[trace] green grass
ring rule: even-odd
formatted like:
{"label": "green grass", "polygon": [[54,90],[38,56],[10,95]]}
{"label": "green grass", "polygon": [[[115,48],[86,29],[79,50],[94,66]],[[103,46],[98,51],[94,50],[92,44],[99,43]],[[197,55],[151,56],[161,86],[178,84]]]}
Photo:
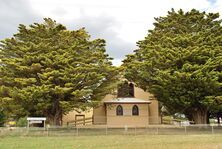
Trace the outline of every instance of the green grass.
{"label": "green grass", "polygon": [[136,136],[130,135],[100,135],[98,136],[87,136],[51,137],[41,136],[43,137],[28,137],[16,136],[18,137],[13,136],[9,137],[10,136],[0,138],[0,149],[136,149],[134,148],[143,149],[147,148],[152,149],[222,149],[222,135],[140,135]]}

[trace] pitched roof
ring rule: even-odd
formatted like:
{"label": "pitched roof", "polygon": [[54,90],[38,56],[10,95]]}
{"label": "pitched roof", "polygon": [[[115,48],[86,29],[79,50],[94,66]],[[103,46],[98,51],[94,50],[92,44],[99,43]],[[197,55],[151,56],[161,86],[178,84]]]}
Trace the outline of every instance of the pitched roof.
{"label": "pitched roof", "polygon": [[125,97],[127,98],[116,98],[108,101],[104,101],[105,104],[110,103],[132,103],[145,104],[149,104],[152,102],[150,100],[146,100],[135,98]]}

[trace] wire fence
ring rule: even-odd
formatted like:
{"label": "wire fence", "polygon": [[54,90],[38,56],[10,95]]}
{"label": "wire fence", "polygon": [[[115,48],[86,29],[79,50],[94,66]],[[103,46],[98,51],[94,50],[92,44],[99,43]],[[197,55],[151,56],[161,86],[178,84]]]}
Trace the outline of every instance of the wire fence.
{"label": "wire fence", "polygon": [[183,135],[204,134],[222,134],[222,125],[217,125],[213,124],[215,125],[191,125],[187,126],[165,125],[147,125],[146,127],[128,126],[127,125],[123,126],[109,126],[105,125],[97,126],[72,127],[57,127],[53,126],[44,128],[32,127],[28,128],[22,127],[14,127],[8,128],[4,127],[0,128],[0,137],[11,136],[81,136],[102,135]]}

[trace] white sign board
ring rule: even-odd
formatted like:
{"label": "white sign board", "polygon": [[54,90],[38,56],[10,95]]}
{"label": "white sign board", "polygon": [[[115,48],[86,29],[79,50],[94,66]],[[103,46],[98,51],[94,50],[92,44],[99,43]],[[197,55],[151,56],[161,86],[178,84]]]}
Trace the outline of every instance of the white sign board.
{"label": "white sign board", "polygon": [[46,117],[28,117],[27,119],[28,123],[27,126],[29,129],[30,124],[40,124],[44,123],[44,126],[42,127],[46,127],[45,126]]}
{"label": "white sign board", "polygon": [[28,117],[27,120],[30,121],[45,121],[46,119],[46,117]]}
{"label": "white sign board", "polygon": [[42,121],[30,121],[30,124],[42,123]]}

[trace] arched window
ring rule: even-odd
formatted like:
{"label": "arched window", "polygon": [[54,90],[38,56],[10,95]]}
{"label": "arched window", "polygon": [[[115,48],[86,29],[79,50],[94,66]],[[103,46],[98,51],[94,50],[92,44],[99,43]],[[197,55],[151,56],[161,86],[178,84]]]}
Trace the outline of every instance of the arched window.
{"label": "arched window", "polygon": [[116,109],[116,115],[118,116],[119,115],[123,115],[123,109],[121,105],[118,105]]}
{"label": "arched window", "polygon": [[132,109],[132,115],[139,115],[139,109],[137,105],[134,105]]}

